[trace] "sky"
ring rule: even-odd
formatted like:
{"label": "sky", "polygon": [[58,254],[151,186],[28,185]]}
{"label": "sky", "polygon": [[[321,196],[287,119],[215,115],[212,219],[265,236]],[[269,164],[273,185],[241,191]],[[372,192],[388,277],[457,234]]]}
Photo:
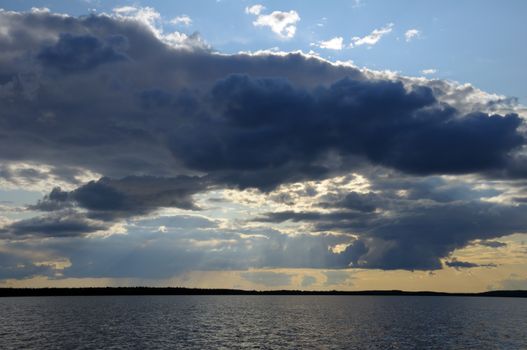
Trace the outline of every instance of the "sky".
{"label": "sky", "polygon": [[178,286],[211,288],[341,290],[391,289],[469,292],[499,289],[527,289],[527,154],[526,150],[527,48],[521,44],[527,30],[525,1],[391,1],[357,0],[320,2],[215,0],[201,1],[0,1],[0,286]]}

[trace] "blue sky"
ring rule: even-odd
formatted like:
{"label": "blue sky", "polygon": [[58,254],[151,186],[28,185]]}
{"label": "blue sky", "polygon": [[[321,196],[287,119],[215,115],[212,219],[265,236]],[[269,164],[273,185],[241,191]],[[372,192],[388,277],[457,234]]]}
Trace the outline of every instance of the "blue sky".
{"label": "blue sky", "polygon": [[0,136],[0,286],[72,286],[149,285],[262,289],[393,289],[463,291],[527,288],[527,147],[526,74],[527,48],[521,43],[527,33],[524,16],[527,5],[522,1],[375,1],[133,1],[0,1]]}
{"label": "blue sky", "polygon": [[[334,60],[351,60],[358,66],[381,70],[393,70],[405,75],[418,76],[424,70],[436,69],[432,77],[470,83],[488,92],[519,98],[523,104],[527,103],[527,71],[524,66],[527,61],[527,49],[521,39],[527,32],[527,23],[524,15],[527,11],[527,4],[520,0],[512,0],[505,2],[487,0],[445,1],[427,1],[411,0],[391,1],[373,0],[319,1],[254,1],[232,0],[164,1],[91,1],[83,0],[61,1],[5,1],[0,1],[0,8],[21,11],[28,10],[33,7],[46,7],[54,11],[78,16],[94,12],[104,12],[111,13],[114,8],[123,6],[152,7],[167,21],[178,16],[188,15],[193,23],[188,26],[165,24],[167,29],[176,29],[189,33],[196,31],[217,51],[228,53],[276,48],[286,51],[299,50],[306,52],[313,49],[322,56]],[[282,40],[267,27],[252,26],[255,16],[246,14],[245,8],[259,3],[266,7],[265,12],[295,10],[300,18],[294,38]],[[385,26],[393,22],[393,30],[376,44],[340,50],[317,49],[309,44],[342,36],[344,45],[348,46],[352,37],[368,35],[374,30]],[[416,28],[420,33],[408,43],[405,39],[405,31]]]}

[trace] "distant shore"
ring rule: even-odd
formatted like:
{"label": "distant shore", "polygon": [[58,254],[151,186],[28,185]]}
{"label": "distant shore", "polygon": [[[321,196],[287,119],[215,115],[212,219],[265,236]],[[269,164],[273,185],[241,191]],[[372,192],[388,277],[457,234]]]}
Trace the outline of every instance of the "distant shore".
{"label": "distant shore", "polygon": [[443,292],[421,291],[381,290],[351,291],[313,291],[291,290],[272,290],[264,291],[232,289],[208,289],[192,288],[170,287],[95,287],[91,288],[0,288],[0,297],[55,296],[121,296],[130,295],[349,295],[382,296],[455,296],[478,297],[506,297],[527,298],[527,290],[501,290],[476,293],[449,293]]}

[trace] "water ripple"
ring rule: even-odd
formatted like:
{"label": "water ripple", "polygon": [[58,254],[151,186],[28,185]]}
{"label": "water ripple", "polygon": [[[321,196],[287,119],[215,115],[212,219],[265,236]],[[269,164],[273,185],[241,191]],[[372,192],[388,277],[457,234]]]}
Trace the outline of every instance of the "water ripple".
{"label": "water ripple", "polygon": [[0,349],[198,349],[444,349],[527,349],[527,299],[499,298],[362,296],[98,296],[94,297],[48,297],[6,298],[0,299]]}

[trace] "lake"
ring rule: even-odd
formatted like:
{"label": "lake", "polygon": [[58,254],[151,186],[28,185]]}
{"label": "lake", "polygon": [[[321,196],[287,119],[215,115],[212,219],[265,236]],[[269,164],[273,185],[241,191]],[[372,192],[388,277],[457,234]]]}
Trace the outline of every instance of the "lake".
{"label": "lake", "polygon": [[0,349],[172,349],[177,348],[200,349],[208,348],[219,349],[255,348],[266,349],[527,349],[527,299],[505,298],[419,296],[125,296],[0,298]]}

